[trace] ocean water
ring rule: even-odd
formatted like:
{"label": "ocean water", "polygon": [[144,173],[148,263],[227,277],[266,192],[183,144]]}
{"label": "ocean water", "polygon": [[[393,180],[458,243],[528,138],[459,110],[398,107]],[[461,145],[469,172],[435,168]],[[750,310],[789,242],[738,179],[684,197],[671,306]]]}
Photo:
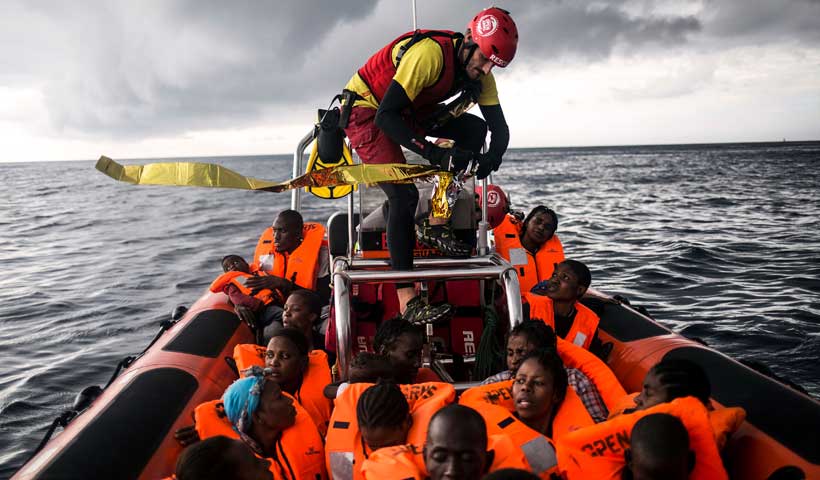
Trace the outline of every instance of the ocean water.
{"label": "ocean water", "polygon": [[[775,373],[801,385],[816,397],[820,391],[820,142],[794,143],[537,149],[510,150],[495,180],[511,194],[514,208],[526,211],[541,203],[554,208],[560,217],[558,230],[568,258],[583,260],[592,270],[594,287],[607,293],[625,295],[635,304],[645,306],[658,321],[684,335],[699,338],[734,358],[761,361]],[[10,476],[25,460],[52,422],[84,386],[106,384],[120,358],[142,351],[175,306],[193,304],[219,272],[221,257],[232,252],[251,257],[258,235],[290,201],[289,194],[129,185],[111,180],[93,169],[94,161],[0,165],[0,396],[0,479]],[[288,179],[291,169],[290,155],[196,159],[223,164],[248,175],[274,180]],[[304,197],[303,213],[307,220],[322,221],[347,204]]]}

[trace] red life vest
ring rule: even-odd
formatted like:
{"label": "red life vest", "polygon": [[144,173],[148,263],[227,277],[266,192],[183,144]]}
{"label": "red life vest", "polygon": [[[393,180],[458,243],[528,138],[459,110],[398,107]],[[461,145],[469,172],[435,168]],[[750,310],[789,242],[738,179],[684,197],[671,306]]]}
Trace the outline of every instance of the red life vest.
{"label": "red life vest", "polygon": [[[579,302],[575,302],[576,314],[569,331],[564,338],[574,344],[583,348],[588,349],[597,330],[599,322],[599,317],[591,310]],[[524,295],[524,299],[530,306],[530,319],[541,319],[548,325],[555,329],[553,300],[547,296],[537,295],[527,291]]]}
{"label": "red life vest", "polygon": [[[457,54],[454,42],[461,34],[450,31],[419,30],[419,34],[426,36],[439,44],[443,55],[443,67],[437,82],[432,86],[423,89],[413,101],[413,105],[416,110],[435,105],[445,100],[451,96],[455,78]],[[398,37],[376,53],[358,70],[358,74],[368,87],[379,103],[384,96],[397,71],[396,66],[393,62],[392,52],[397,43],[412,38],[415,32],[408,32]]]}
{"label": "red life vest", "polygon": [[521,293],[529,292],[536,283],[550,278],[553,272],[555,264],[565,260],[563,247],[558,236],[554,234],[550,239],[541,246],[534,256],[522,246],[520,237],[523,224],[512,215],[507,214],[502,223],[493,230],[496,251],[513,265],[518,273]]}
{"label": "red life vest", "polygon": [[[304,374],[300,388],[294,395],[295,399],[308,413],[322,436],[326,434],[332,408],[332,402],[324,396],[323,391],[325,386],[331,383],[332,379],[326,352],[319,350],[311,350],[308,356],[308,367]],[[241,376],[244,371],[252,366],[264,367],[264,358],[267,348],[253,344],[239,344],[234,348],[233,357]]]}
{"label": "red life vest", "polygon": [[274,292],[268,289],[263,289],[254,295],[250,295],[253,291],[244,285],[246,279],[255,276],[252,274],[236,271],[229,271],[216,278],[212,283],[209,290],[214,293],[222,293],[229,284],[236,286],[243,295],[251,296],[260,300],[266,305],[278,300],[281,301],[278,292]]}
{"label": "red life vest", "polygon": [[[309,416],[299,404],[294,401],[294,407],[297,411],[295,424],[283,431],[277,446],[277,458],[272,458],[270,470],[273,474],[275,480],[314,480],[327,478],[326,470],[324,462],[324,448],[322,439]],[[214,400],[198,405],[194,411],[195,427],[201,439],[209,438],[215,436],[225,436],[235,439],[239,439],[239,435],[233,429],[224,411],[222,400]]]}

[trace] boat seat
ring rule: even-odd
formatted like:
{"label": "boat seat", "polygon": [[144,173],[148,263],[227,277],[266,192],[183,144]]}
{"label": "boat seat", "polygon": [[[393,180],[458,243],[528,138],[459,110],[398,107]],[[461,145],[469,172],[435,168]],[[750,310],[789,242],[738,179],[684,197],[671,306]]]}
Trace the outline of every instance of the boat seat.
{"label": "boat seat", "polygon": [[[344,212],[337,212],[330,216],[327,222],[327,230],[329,251],[332,258],[339,256],[346,256],[348,252],[348,214]],[[358,213],[354,213],[353,220],[353,226],[354,228],[353,237],[354,245],[358,240],[358,227],[360,216]]]}

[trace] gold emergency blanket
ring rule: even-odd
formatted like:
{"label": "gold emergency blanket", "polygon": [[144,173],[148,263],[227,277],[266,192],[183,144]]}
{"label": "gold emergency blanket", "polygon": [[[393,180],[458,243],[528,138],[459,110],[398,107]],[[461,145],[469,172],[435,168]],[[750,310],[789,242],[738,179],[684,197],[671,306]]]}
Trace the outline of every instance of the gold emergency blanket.
{"label": "gold emergency blanket", "polygon": [[[446,187],[451,184],[452,174],[428,165],[390,164],[367,164],[345,165],[313,171],[284,182],[276,182],[244,176],[226,167],[214,164],[191,162],[165,162],[140,165],[122,165],[105,156],[101,156],[94,168],[118,181],[139,185],[190,186],[217,188],[226,188],[280,192],[303,187],[320,187],[361,184],[372,185],[385,182],[396,183],[411,183],[415,180],[432,181],[438,176],[439,181],[433,195],[434,215],[449,217],[450,211],[446,196]],[[448,211],[440,211],[445,205]]]}

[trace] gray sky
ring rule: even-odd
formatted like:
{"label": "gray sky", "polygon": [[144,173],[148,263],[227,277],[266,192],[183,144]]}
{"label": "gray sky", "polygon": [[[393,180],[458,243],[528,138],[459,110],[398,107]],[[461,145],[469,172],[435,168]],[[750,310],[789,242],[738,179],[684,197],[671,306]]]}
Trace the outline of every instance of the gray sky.
{"label": "gray sky", "polygon": [[[116,158],[288,153],[309,129],[317,108],[324,107],[363,62],[392,38],[412,28],[411,0],[216,1],[212,0],[76,1],[5,0],[0,26],[0,161],[93,159],[103,154]],[[521,42],[515,61],[506,69],[495,69],[501,100],[511,128],[511,147],[820,139],[820,0],[742,0],[662,1],[512,0],[498,5],[510,10],[519,27]],[[417,0],[419,27],[463,30],[469,17],[488,4],[463,0]]]}

